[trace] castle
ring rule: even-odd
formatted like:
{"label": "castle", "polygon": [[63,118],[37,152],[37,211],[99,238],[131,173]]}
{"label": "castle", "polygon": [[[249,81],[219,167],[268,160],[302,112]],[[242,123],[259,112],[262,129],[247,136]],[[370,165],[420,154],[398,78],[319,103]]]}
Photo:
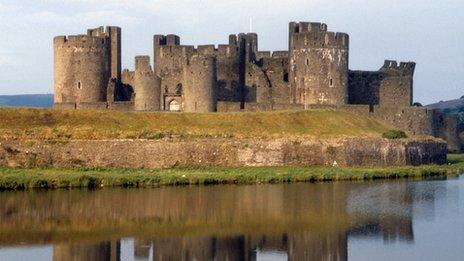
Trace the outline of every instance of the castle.
{"label": "castle", "polygon": [[153,69],[148,56],[136,56],[135,61],[135,71],[121,70],[121,29],[117,27],[102,27],[88,30],[87,34],[67,37],[59,36],[54,39],[55,65],[55,103],[63,106],[79,108],[105,108],[150,111],[212,112],[235,105],[237,109],[245,109],[248,104],[258,104],[262,107],[307,107],[311,105],[341,105],[352,104],[412,106],[412,81],[415,64],[389,61],[377,72],[350,71],[348,66],[349,62],[349,36],[344,33],[329,32],[326,25],[320,23],[292,22],[289,26],[289,51],[258,51],[258,36],[254,33],[230,35],[228,44],[216,46],[206,45],[195,47],[180,44],[180,37],[173,35],[153,35]]}
{"label": "castle", "polygon": [[407,62],[386,61],[378,71],[353,71],[349,69],[349,34],[329,32],[325,23],[291,22],[289,26],[289,43],[287,51],[258,51],[258,35],[254,33],[244,33],[229,36],[228,44],[196,46],[182,45],[178,35],[153,35],[153,68],[149,56],[135,56],[135,71],[121,70],[121,28],[112,26],[89,29],[86,35],[58,36],[54,38],[54,72],[55,108],[72,109],[101,109],[135,111],[163,111],[208,112],[285,110],[335,107],[359,114],[371,116],[415,134],[443,137],[457,149],[462,147],[458,139],[456,119],[450,118],[439,111],[413,106],[413,79],[415,63]]}

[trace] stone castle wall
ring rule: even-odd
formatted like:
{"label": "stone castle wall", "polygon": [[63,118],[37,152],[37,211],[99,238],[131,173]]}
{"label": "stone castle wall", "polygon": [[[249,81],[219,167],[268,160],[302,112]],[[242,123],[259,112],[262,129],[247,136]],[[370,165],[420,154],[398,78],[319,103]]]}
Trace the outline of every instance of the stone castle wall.
{"label": "stone castle wall", "polygon": [[372,72],[366,71],[349,71],[349,93],[348,104],[360,104],[379,105],[385,107],[410,107],[413,103],[413,78],[415,67],[415,63],[411,62],[405,63],[401,63],[398,65],[396,61],[391,61],[387,60],[380,70]]}
{"label": "stone castle wall", "polygon": [[318,140],[287,140],[225,139],[171,140],[72,140],[68,142],[51,144],[45,141],[2,141],[0,145],[0,166],[31,167],[51,167],[75,167],[79,166],[92,167],[149,168],[194,167],[220,166],[227,167],[254,166],[331,166],[335,164],[342,166],[398,166],[428,164],[432,163],[441,164],[446,163],[446,143],[436,139],[421,139],[391,140],[375,138],[346,138],[344,139]]}

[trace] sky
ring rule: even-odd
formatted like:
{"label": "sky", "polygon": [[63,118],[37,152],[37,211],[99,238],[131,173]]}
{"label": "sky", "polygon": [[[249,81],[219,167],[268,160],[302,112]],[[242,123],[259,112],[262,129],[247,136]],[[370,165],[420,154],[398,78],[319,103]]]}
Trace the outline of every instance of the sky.
{"label": "sky", "polygon": [[227,44],[229,34],[249,31],[250,17],[253,22],[253,31],[259,34],[259,50],[288,50],[288,21],[307,21],[328,23],[329,31],[344,32],[350,34],[350,69],[361,70],[378,70],[386,59],[417,62],[413,100],[426,104],[438,101],[458,98],[464,95],[464,0],[252,0],[111,0],[0,0],[0,94],[53,93],[53,37],[57,35],[68,35],[85,33],[87,28],[93,28],[102,25],[113,25],[122,27],[123,68],[133,69],[135,55],[152,55],[152,35],[173,33],[181,36],[181,44]]}

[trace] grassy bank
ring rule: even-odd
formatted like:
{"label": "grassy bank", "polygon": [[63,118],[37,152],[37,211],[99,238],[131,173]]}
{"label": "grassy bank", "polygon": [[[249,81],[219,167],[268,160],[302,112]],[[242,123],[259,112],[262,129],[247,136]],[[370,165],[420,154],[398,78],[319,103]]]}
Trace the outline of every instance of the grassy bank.
{"label": "grassy bank", "polygon": [[250,184],[296,182],[317,182],[351,180],[392,179],[407,178],[421,178],[433,176],[455,176],[464,172],[464,155],[450,155],[448,164],[440,166],[434,165],[429,166],[411,167],[365,168],[339,168],[317,167],[260,167],[226,168],[182,169],[167,169],[161,170],[135,169],[24,169],[0,168],[0,190],[17,190],[39,188],[51,189],[56,188],[96,188],[110,186],[133,187],[152,187],[170,185],[222,184]]}
{"label": "grassy bank", "polygon": [[55,140],[84,139],[160,139],[166,137],[246,137],[269,137],[273,138],[286,137],[317,137],[368,136],[381,137],[384,132],[392,128],[373,119],[345,112],[330,110],[265,112],[233,113],[208,113],[204,114],[186,113],[139,113],[133,112],[70,110],[27,109],[0,108],[0,140],[22,139]]}

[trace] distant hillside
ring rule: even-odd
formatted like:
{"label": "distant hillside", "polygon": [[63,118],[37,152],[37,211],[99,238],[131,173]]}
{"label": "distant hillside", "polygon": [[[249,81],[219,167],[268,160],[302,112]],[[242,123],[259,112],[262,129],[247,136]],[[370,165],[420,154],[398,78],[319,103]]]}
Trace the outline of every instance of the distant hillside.
{"label": "distant hillside", "polygon": [[30,94],[26,95],[0,95],[0,107],[30,107],[47,108],[52,107],[53,103],[53,94]]}
{"label": "distant hillside", "polygon": [[440,101],[440,102],[428,105],[427,106],[428,108],[445,110],[450,113],[454,113],[463,112],[464,110],[464,97],[460,98],[462,99],[457,99],[445,101]]}

